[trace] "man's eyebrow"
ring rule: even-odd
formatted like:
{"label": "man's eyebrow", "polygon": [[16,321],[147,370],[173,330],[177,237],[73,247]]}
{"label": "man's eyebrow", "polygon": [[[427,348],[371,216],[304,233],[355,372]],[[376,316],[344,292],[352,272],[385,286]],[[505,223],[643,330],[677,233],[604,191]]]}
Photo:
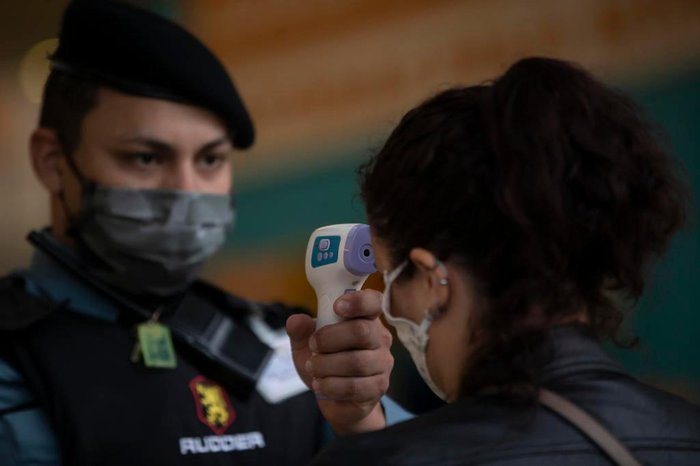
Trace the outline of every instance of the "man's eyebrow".
{"label": "man's eyebrow", "polygon": [[[148,147],[160,152],[175,152],[175,148],[170,144],[164,141],[154,138],[143,136],[139,136],[135,137],[124,139],[125,142],[140,144],[148,146]],[[224,136],[202,145],[197,151],[198,154],[215,148],[221,145],[229,142],[229,137]]]}
{"label": "man's eyebrow", "polygon": [[230,142],[228,137],[224,136],[220,138],[219,138],[207,143],[200,147],[201,148],[197,150],[197,153],[200,153],[208,151],[213,149],[223,144],[228,143]]}
{"label": "man's eyebrow", "polygon": [[123,139],[125,142],[134,143],[144,145],[150,148],[160,152],[176,152],[173,146],[164,141],[149,137],[141,136],[136,137]]}

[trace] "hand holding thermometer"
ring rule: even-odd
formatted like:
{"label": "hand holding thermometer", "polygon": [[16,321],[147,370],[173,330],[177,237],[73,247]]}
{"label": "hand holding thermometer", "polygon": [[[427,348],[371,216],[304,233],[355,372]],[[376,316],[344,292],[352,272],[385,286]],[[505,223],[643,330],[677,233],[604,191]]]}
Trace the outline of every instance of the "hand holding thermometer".
{"label": "hand holding thermometer", "polygon": [[343,320],[333,310],[333,304],[339,297],[348,292],[359,290],[370,274],[376,271],[374,254],[370,239],[369,226],[364,224],[337,224],[318,228],[311,235],[307,246],[305,267],[307,279],[315,291],[318,299],[317,328],[330,324]]}

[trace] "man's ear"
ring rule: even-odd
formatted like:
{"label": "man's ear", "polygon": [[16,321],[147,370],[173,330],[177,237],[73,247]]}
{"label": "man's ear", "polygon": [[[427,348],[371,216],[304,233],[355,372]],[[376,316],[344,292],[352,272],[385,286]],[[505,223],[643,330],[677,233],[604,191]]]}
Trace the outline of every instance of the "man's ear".
{"label": "man's ear", "polygon": [[40,127],[34,130],[30,137],[29,147],[33,171],[42,184],[48,189],[51,194],[58,194],[63,188],[60,161],[63,155],[63,150],[58,138],[56,131],[52,129]]}

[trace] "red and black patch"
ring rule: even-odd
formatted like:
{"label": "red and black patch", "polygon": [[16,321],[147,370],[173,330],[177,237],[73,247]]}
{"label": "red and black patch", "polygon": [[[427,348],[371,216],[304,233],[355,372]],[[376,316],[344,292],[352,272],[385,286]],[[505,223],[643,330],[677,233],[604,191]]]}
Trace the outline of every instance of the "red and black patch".
{"label": "red and black patch", "polygon": [[190,389],[194,397],[198,416],[201,422],[210,427],[215,434],[222,435],[228,429],[235,419],[236,413],[224,388],[218,384],[200,375],[191,380],[189,384]]}

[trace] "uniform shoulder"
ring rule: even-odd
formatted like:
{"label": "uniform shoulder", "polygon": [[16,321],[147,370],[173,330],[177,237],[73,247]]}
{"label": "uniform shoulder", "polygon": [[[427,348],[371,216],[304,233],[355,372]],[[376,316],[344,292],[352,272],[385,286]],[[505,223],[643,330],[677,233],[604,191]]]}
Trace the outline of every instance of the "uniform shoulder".
{"label": "uniform shoulder", "polygon": [[0,413],[5,413],[14,412],[17,408],[28,404],[33,401],[33,397],[28,389],[22,376],[9,362],[0,355]]}
{"label": "uniform shoulder", "polygon": [[55,310],[57,304],[33,295],[26,291],[25,280],[22,276],[16,275],[9,275],[4,277],[0,278],[0,332],[11,332],[25,328],[44,318]]}

